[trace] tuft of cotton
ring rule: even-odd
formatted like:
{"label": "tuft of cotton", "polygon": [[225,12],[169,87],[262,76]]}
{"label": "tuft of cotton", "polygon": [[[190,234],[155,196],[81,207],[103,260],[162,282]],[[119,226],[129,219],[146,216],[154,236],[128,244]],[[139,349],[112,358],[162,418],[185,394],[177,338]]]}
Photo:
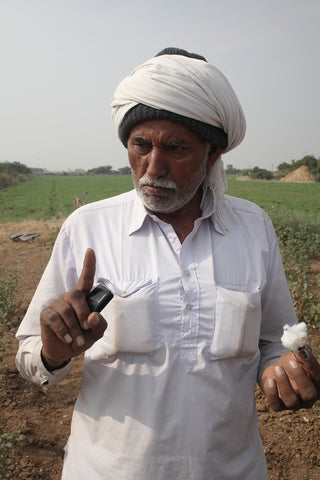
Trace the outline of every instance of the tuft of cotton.
{"label": "tuft of cotton", "polygon": [[285,325],[283,329],[284,331],[282,336],[281,341],[284,347],[289,349],[295,353],[301,348],[305,346],[307,342],[308,338],[307,330],[307,326],[304,321],[299,323],[292,326]]}

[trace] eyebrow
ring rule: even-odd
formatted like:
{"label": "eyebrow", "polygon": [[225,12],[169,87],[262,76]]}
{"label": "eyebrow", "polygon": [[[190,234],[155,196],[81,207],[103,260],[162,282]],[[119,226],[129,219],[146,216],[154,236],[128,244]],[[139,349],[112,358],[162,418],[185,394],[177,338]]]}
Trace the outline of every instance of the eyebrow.
{"label": "eyebrow", "polygon": [[[161,142],[162,144],[166,146],[175,145],[184,146],[182,145],[187,145],[188,143],[187,141],[181,138],[177,138],[175,139]],[[147,143],[151,143],[150,140],[143,136],[137,135],[133,137],[132,136],[132,141],[139,141]]]}
{"label": "eyebrow", "polygon": [[130,140],[134,141],[138,141],[150,143],[145,137],[137,135],[137,136],[132,137],[132,139]]}
{"label": "eyebrow", "polygon": [[164,142],[164,145],[170,146],[171,145],[179,145],[183,146],[188,144],[188,142],[186,140],[179,138],[166,142]]}

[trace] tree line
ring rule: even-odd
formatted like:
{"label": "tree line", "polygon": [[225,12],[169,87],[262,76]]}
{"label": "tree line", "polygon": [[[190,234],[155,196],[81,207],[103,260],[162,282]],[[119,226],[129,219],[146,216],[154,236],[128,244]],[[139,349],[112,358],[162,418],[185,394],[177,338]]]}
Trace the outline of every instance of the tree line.
{"label": "tree line", "polygon": [[[276,178],[280,178],[297,169],[302,166],[306,166],[314,177],[316,182],[320,182],[320,158],[317,158],[313,155],[308,155],[298,160],[293,160],[289,163],[284,162],[278,165],[276,173],[256,166],[252,169],[248,169],[242,170],[236,169],[231,166],[227,166],[227,174],[234,175],[241,175],[248,176],[253,179],[271,180]],[[32,175],[39,174],[51,174],[42,168],[32,169],[25,165],[19,162],[0,162],[0,188],[5,188],[11,185],[25,181],[31,178]],[[61,172],[60,175],[131,175],[131,170],[128,165],[117,170],[113,170],[113,166],[107,165],[90,169],[86,171],[79,169],[73,171]]]}
{"label": "tree line", "polygon": [[86,170],[78,169],[73,171],[54,173],[41,168],[37,168],[33,169],[19,162],[0,162],[0,189],[8,187],[15,184],[20,183],[29,179],[34,175],[67,175],[128,175],[132,173],[130,167],[122,167],[117,170],[113,170],[112,166],[102,166],[85,171]]}

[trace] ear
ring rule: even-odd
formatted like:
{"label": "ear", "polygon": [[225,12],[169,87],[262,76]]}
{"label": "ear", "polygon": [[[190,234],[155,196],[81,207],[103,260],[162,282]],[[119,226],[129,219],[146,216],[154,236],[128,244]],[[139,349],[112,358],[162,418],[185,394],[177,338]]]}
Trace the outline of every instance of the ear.
{"label": "ear", "polygon": [[210,147],[208,154],[207,165],[207,171],[209,171],[216,161],[221,155],[223,151],[223,147],[220,145],[216,146],[218,145],[211,144]]}

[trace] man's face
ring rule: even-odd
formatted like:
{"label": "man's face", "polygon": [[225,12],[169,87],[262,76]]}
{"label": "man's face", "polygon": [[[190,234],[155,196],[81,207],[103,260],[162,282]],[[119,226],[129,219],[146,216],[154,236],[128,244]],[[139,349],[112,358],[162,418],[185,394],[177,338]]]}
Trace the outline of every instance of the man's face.
{"label": "man's face", "polygon": [[135,187],[145,206],[150,210],[157,213],[169,213],[176,212],[193,200],[206,176],[208,170],[213,164],[218,155],[209,154],[210,145],[204,141],[189,129],[178,123],[166,120],[147,120],[136,125],[132,128],[128,141],[128,154]]}

